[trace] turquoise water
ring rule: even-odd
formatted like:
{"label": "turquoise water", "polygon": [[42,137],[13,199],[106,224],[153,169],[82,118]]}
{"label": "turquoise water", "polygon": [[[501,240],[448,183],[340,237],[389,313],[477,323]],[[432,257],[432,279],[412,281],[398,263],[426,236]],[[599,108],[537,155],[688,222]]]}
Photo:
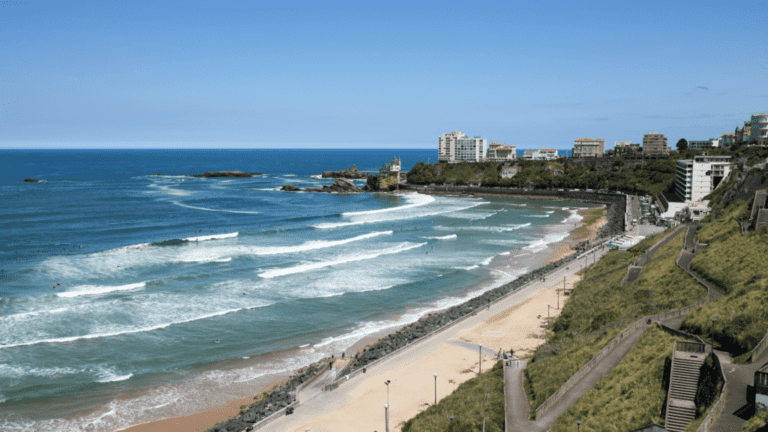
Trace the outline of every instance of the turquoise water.
{"label": "turquoise water", "polygon": [[[318,187],[333,180],[316,178],[323,170],[340,170],[356,164],[358,169],[373,171],[397,154],[406,170],[419,161],[436,158],[436,151],[308,150],[123,150],[119,151],[0,151],[0,430],[107,431],[157,419],[191,413],[224,403],[228,398],[250,394],[269,377],[289,371],[345,349],[367,335],[405,324],[509,281],[529,270],[530,255],[549,253],[578,222],[578,203],[408,194],[338,194],[288,193],[277,190],[284,184]],[[242,179],[202,179],[183,176],[218,170],[261,172],[265,175]],[[28,177],[40,179],[41,183],[22,183]]]}

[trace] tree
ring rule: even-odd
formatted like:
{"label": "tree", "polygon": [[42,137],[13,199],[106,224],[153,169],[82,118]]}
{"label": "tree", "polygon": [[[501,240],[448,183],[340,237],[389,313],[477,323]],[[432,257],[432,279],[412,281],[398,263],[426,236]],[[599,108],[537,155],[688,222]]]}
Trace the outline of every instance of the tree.
{"label": "tree", "polygon": [[679,153],[682,153],[688,150],[688,143],[686,139],[682,138],[677,142],[676,147]]}

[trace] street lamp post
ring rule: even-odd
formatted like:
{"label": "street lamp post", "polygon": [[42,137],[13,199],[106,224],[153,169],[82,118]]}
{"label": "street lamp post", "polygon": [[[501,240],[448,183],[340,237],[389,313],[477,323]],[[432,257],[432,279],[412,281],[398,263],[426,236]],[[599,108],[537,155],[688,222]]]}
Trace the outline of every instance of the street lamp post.
{"label": "street lamp post", "polygon": [[385,432],[389,432],[389,405],[387,404],[384,405],[385,411]]}
{"label": "street lamp post", "polygon": [[538,315],[537,317],[538,321],[538,325],[539,329],[537,336],[537,348],[540,347],[540,341],[541,325],[540,321],[541,317],[541,315]]}
{"label": "street lamp post", "polygon": [[548,328],[549,322],[546,322],[545,325],[545,343],[548,344]]}
{"label": "street lamp post", "polygon": [[438,404],[437,403],[437,391],[436,387],[437,373],[434,373],[434,384],[435,382],[434,391],[434,405]]}
{"label": "street lamp post", "polygon": [[577,425],[577,431],[580,431],[580,426],[583,422],[580,420],[575,420],[575,422]]}
{"label": "street lamp post", "polygon": [[384,382],[387,387],[387,405],[389,405],[389,384],[392,382],[389,380],[387,380]]}
{"label": "street lamp post", "polygon": [[482,373],[482,344],[479,344],[479,373]]}

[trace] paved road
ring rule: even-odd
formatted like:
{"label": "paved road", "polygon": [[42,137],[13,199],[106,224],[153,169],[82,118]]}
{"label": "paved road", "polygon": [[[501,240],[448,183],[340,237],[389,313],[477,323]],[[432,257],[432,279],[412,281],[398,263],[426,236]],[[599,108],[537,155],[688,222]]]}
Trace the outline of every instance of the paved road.
{"label": "paved road", "polygon": [[740,432],[743,426],[753,413],[753,409],[747,405],[747,386],[754,384],[754,373],[768,362],[768,355],[764,354],[756,361],[748,365],[735,365],[731,363],[729,354],[725,352],[715,351],[720,361],[727,379],[727,383],[724,390],[727,392],[725,402],[725,406],[716,420],[712,428],[713,431],[722,432]]}
{"label": "paved road", "polygon": [[505,366],[504,370],[505,390],[506,412],[506,432],[531,430],[527,428],[531,422],[528,421],[529,415],[528,411],[529,409],[527,397],[523,387],[523,374],[524,370],[527,365],[527,360],[511,360],[509,366]]}
{"label": "paved road", "polygon": [[[353,401],[353,393],[368,379],[377,379],[388,370],[399,370],[424,358],[447,344],[455,344],[463,330],[469,329],[480,323],[491,315],[497,314],[524,301],[536,292],[552,287],[552,280],[559,280],[573,275],[580,269],[579,265],[588,261],[592,263],[592,254],[586,257],[569,263],[567,267],[563,267],[547,276],[548,282],[535,281],[515,291],[491,306],[490,311],[483,309],[467,319],[410,345],[375,365],[367,368],[367,373],[351,379],[333,391],[320,393],[305,401],[303,396],[299,395],[302,402],[293,415],[282,417],[259,430],[271,432],[283,432],[296,430],[309,423],[315,418],[322,416],[341,408]],[[606,251],[598,251],[598,260]],[[477,351],[477,345],[471,344],[473,350]]]}

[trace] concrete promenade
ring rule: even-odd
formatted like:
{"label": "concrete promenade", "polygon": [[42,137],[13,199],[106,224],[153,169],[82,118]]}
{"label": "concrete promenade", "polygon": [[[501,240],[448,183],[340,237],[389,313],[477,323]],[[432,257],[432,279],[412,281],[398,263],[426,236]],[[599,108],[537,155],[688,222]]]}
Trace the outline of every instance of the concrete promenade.
{"label": "concrete promenade", "polygon": [[[423,393],[424,400],[433,401],[432,373],[425,369],[422,360],[451,362],[449,358],[441,359],[439,353],[449,347],[459,347],[473,358],[476,366],[478,355],[477,345],[459,341],[462,335],[488,318],[502,313],[520,304],[539,291],[552,288],[559,281],[574,276],[582,264],[592,264],[595,259],[593,253],[573,261],[548,275],[545,282],[535,281],[511,293],[491,306],[490,310],[482,309],[473,316],[410,345],[368,369],[366,373],[351,379],[332,391],[319,393],[310,398],[300,394],[301,404],[292,415],[282,417],[259,430],[265,431],[284,432],[292,431],[303,432],[308,428],[312,431],[339,431],[384,430],[384,405],[386,401],[385,381],[394,374],[414,380],[409,374],[416,369],[425,384],[414,385],[413,382],[393,381],[390,385],[390,431],[399,430],[399,424],[413,416],[409,414],[406,418],[399,418],[398,395],[405,393]],[[439,399],[448,395],[447,386],[438,379],[437,391]],[[493,363],[491,357],[483,356],[483,369],[492,367]],[[595,251],[598,260],[606,251]],[[379,399],[371,401],[358,399],[372,397]]]}

